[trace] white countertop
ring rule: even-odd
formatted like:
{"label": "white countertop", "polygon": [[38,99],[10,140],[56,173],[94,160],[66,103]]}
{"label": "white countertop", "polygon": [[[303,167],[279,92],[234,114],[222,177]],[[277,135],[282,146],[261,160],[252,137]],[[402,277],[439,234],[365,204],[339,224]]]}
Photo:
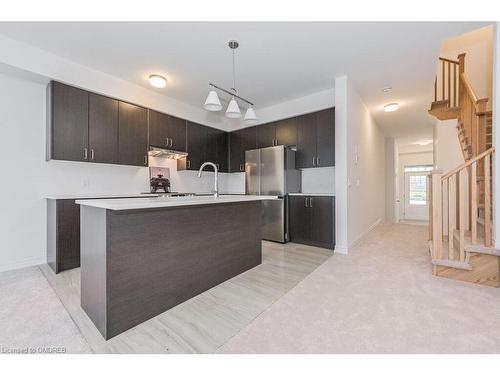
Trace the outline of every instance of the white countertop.
{"label": "white countertop", "polygon": [[81,205],[112,210],[126,210],[170,207],[196,205],[214,204],[249,201],[273,200],[279,198],[276,196],[264,196],[242,195],[221,195],[217,200],[212,196],[171,197],[136,198],[113,199],[77,200],[76,203]]}
{"label": "white countertop", "polygon": [[335,196],[335,193],[290,193],[287,195],[294,196]]}
{"label": "white countertop", "polygon": [[63,194],[49,195],[45,196],[45,199],[51,199],[55,200],[60,199],[86,199],[115,198],[125,198],[148,197],[156,197],[159,195],[155,193],[141,193],[119,194],[95,194],[86,193],[82,194]]}

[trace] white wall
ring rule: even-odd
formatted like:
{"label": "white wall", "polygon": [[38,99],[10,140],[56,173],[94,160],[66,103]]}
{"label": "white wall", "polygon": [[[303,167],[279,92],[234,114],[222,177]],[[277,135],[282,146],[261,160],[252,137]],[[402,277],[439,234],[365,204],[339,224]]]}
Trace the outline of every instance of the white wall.
{"label": "white wall", "polygon": [[396,217],[396,202],[397,170],[398,168],[396,163],[398,159],[397,146],[395,139],[393,137],[385,138],[385,193],[386,191],[385,202],[386,207],[385,215],[386,221],[392,223],[397,222]]}
{"label": "white wall", "polygon": [[335,185],[337,208],[336,221],[336,250],[346,253],[359,239],[385,218],[385,144],[384,135],[347,77],[343,76],[336,79],[335,86],[336,110],[336,181]]}
{"label": "white wall", "polygon": [[347,87],[348,83],[346,75],[335,79],[335,159],[336,163],[335,170],[335,195],[336,193],[335,206],[336,211],[335,216],[335,252],[347,254],[348,250],[348,188],[348,148],[347,144],[348,132],[348,110]]}
{"label": "white wall", "polygon": [[457,123],[456,119],[441,121],[437,120],[434,126],[434,165],[435,169],[443,170],[445,173],[465,162],[464,161],[463,154],[461,150],[460,143],[458,138]]}

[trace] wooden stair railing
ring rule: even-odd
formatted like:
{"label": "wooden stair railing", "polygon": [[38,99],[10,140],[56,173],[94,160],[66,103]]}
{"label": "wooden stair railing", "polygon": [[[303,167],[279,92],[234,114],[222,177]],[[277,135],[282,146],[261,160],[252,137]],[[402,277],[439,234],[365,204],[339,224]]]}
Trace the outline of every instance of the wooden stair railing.
{"label": "wooden stair railing", "polygon": [[458,99],[459,89],[458,85],[459,81],[460,65],[460,61],[452,60],[440,57],[439,60],[441,66],[439,67],[441,74],[436,76],[434,87],[434,102],[439,102],[448,101],[447,106],[449,108],[458,106]]}
{"label": "wooden stair railing", "polygon": [[491,197],[492,177],[492,156],[495,148],[490,148],[445,174],[437,170],[431,173],[429,179],[429,224],[430,228],[429,232],[431,243],[431,254],[434,264],[467,269],[468,257],[467,245],[491,247],[492,243],[492,201]]}
{"label": "wooden stair railing", "polygon": [[434,101],[431,105],[431,109],[428,112],[440,120],[457,119],[458,137],[465,162],[491,147],[491,112],[486,110],[488,98],[478,98],[469,81],[465,73],[465,53],[458,55],[457,61],[439,57],[440,65],[434,84]]}

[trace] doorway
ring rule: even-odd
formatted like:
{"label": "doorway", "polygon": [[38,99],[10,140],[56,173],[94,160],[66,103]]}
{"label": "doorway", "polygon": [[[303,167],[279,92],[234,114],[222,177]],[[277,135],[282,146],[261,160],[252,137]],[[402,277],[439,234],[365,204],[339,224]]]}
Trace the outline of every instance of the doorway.
{"label": "doorway", "polygon": [[428,201],[428,181],[427,177],[433,166],[409,166],[404,168],[405,173],[404,204],[404,220],[428,221],[429,210]]}

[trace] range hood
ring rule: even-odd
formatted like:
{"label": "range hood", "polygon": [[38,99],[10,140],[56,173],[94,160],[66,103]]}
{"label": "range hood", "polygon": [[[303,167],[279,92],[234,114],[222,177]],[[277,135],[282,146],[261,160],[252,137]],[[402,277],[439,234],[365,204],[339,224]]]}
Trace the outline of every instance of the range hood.
{"label": "range hood", "polygon": [[180,151],[150,146],[149,150],[148,155],[154,157],[158,157],[174,159],[180,159],[184,158],[189,155],[188,154],[187,152]]}

